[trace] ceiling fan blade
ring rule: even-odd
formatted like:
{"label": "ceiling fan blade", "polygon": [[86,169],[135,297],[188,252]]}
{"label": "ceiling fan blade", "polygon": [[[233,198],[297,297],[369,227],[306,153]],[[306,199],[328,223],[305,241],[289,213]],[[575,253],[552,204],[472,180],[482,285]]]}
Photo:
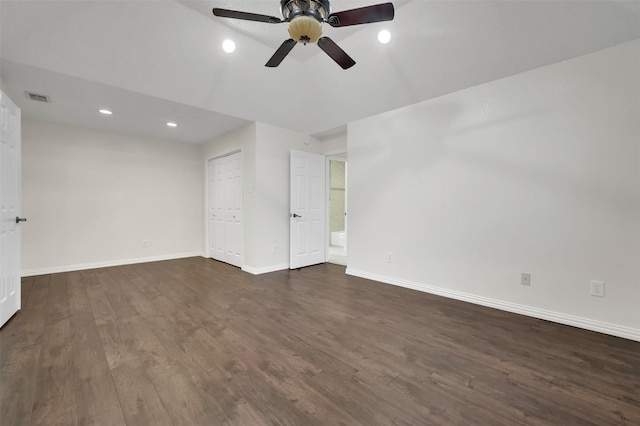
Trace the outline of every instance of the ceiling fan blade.
{"label": "ceiling fan blade", "polygon": [[333,13],[325,20],[333,27],[340,27],[393,20],[395,13],[393,3],[384,3],[380,4]]}
{"label": "ceiling fan blade", "polygon": [[277,67],[283,60],[293,48],[297,43],[294,39],[287,39],[282,44],[274,54],[265,65],[267,67]]}
{"label": "ceiling fan blade", "polygon": [[344,69],[347,69],[355,65],[355,61],[345,52],[331,39],[328,37],[321,37],[317,42],[318,46],[329,56]]}
{"label": "ceiling fan blade", "polygon": [[258,14],[246,12],[237,11],[218,8],[213,8],[213,13],[215,16],[229,18],[245,20],[268,23],[279,23],[283,22],[281,19],[276,17]]}

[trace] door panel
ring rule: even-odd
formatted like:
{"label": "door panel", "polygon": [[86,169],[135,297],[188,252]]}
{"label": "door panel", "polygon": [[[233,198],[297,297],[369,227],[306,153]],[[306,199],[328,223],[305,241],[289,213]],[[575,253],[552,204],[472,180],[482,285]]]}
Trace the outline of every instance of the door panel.
{"label": "door panel", "polygon": [[0,327],[21,308],[21,281],[20,277],[21,263],[21,240],[20,223],[15,219],[20,216],[21,206],[21,169],[20,165],[21,129],[20,110],[5,94],[0,92],[0,217]]}
{"label": "door panel", "polygon": [[[302,211],[306,211],[308,198],[307,196],[308,180],[308,176],[304,176],[296,175],[297,184],[297,194],[295,200],[296,200],[295,209]],[[303,170],[305,169],[300,167],[296,170]]]}
{"label": "door panel", "polygon": [[297,229],[297,243],[295,248],[295,252],[297,256],[305,255],[307,252],[307,237],[308,231],[307,233],[308,222],[296,221],[295,225]]}
{"label": "door panel", "polygon": [[[309,240],[309,251],[314,254],[320,253],[321,251],[323,252],[321,245],[324,245],[325,242],[323,238],[321,242],[321,240],[317,238],[313,238]],[[324,235],[324,223],[319,220],[312,220],[310,226],[311,224],[311,232],[310,230],[311,235],[317,235],[320,233]]]}
{"label": "door panel", "polygon": [[227,181],[228,187],[227,202],[229,207],[228,218],[230,222],[229,231],[231,237],[229,245],[227,247],[227,257],[226,262],[234,265],[240,267],[242,266],[241,251],[241,206],[242,202],[241,173],[241,158],[239,153],[228,156],[228,168]]}
{"label": "door panel", "polygon": [[215,235],[214,233],[213,248],[214,250],[212,254],[212,257],[217,260],[223,260],[223,256],[224,246],[223,242],[224,230],[224,224],[222,219],[216,219],[214,223]]}
{"label": "door panel", "polygon": [[325,249],[325,222],[326,218],[325,191],[325,157],[321,155],[295,151],[291,151],[291,175],[290,204],[291,208],[290,217],[290,268],[293,269],[325,262],[326,258]]}
{"label": "door panel", "polygon": [[324,206],[324,182],[320,178],[316,176],[312,176],[310,180],[311,190],[309,196],[311,203],[311,209],[317,210]]}
{"label": "door panel", "polygon": [[241,168],[241,153],[231,155],[210,160],[208,164],[209,172],[209,256],[217,260],[229,263],[237,267],[242,267],[242,191]]}

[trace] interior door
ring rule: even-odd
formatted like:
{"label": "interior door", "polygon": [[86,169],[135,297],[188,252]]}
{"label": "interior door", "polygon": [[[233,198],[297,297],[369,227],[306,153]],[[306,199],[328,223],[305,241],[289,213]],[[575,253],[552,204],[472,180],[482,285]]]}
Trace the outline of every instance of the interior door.
{"label": "interior door", "polygon": [[209,187],[209,257],[240,267],[242,266],[242,212],[241,153],[237,153],[227,156],[210,160],[208,165]]}
{"label": "interior door", "polygon": [[290,159],[290,268],[294,269],[326,262],[326,255],[325,224],[326,220],[325,177],[326,170],[325,165],[325,157],[321,155],[291,150]]}
{"label": "interior door", "polygon": [[21,141],[20,110],[4,93],[0,92],[0,200],[0,327],[6,323],[21,307],[21,282],[20,278],[21,262],[21,237],[20,228],[21,182],[20,145]]}

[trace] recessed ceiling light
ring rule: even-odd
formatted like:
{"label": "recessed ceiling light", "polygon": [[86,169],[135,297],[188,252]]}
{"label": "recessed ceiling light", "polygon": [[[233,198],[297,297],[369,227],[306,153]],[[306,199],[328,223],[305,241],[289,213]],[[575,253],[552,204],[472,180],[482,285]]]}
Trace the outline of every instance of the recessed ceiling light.
{"label": "recessed ceiling light", "polygon": [[177,127],[177,124],[174,122],[168,122],[165,124],[169,127]]}
{"label": "recessed ceiling light", "polygon": [[378,39],[380,43],[385,44],[389,43],[391,39],[391,35],[389,31],[387,30],[381,30],[378,34]]}
{"label": "recessed ceiling light", "polygon": [[112,113],[112,111],[105,109],[100,109],[99,112],[106,115],[111,115]]}
{"label": "recessed ceiling light", "polygon": [[225,39],[222,45],[224,51],[228,53],[231,53],[235,51],[236,47],[236,45],[234,41],[229,39],[226,40]]}

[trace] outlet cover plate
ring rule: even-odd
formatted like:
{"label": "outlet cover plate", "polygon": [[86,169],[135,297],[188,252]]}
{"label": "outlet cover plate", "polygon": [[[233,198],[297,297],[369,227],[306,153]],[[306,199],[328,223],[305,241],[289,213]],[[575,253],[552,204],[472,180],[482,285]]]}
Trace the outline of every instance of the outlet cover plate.
{"label": "outlet cover plate", "polygon": [[531,273],[528,273],[525,272],[521,273],[521,285],[525,285],[530,286],[531,284]]}
{"label": "outlet cover plate", "polygon": [[591,282],[590,280],[590,292],[591,296],[601,297],[605,297],[604,296],[605,283],[601,281],[596,281],[592,280]]}

